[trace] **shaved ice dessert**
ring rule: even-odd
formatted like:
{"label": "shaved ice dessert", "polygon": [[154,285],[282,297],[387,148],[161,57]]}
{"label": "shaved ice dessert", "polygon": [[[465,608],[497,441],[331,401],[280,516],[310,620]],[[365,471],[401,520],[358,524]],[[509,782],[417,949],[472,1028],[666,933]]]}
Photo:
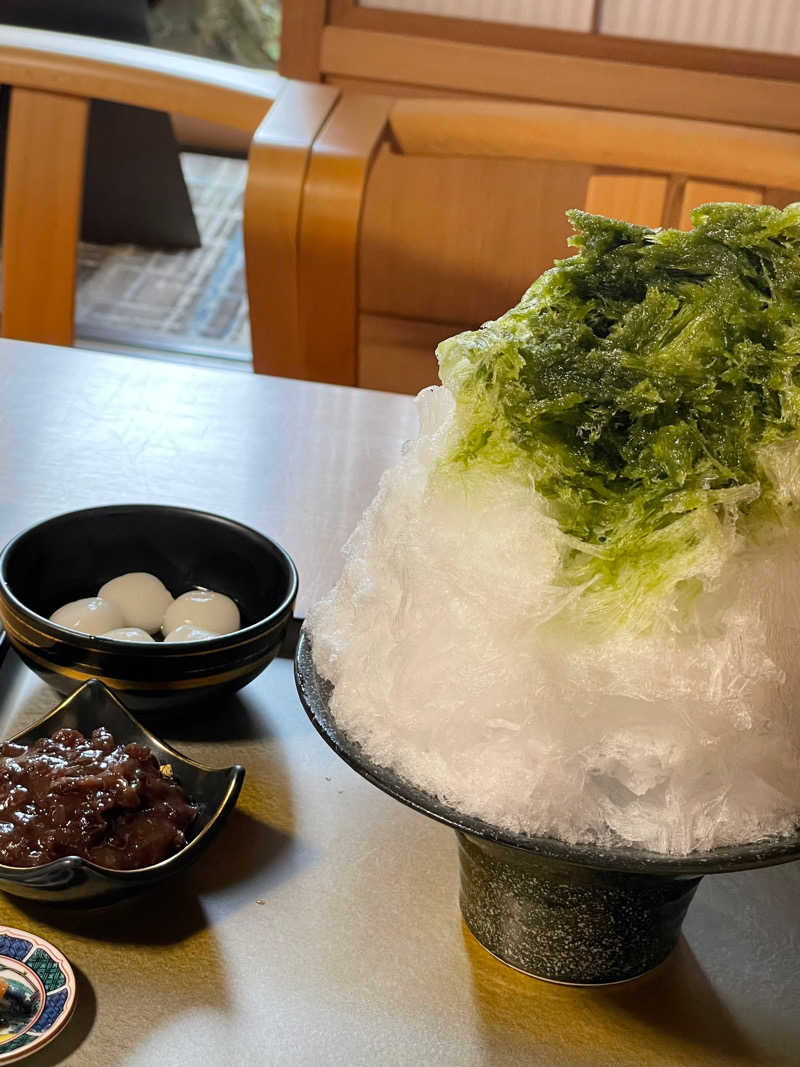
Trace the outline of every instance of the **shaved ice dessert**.
{"label": "shaved ice dessert", "polygon": [[792,834],[800,823],[800,209],[710,203],[693,212],[693,231],[655,230],[572,211],[578,255],[555,263],[502,318],[443,342],[437,350],[442,384],[419,394],[419,435],[390,472],[348,543],[343,577],[308,619],[316,669],[334,684],[331,709],[338,726],[373,758],[461,811],[513,832],[680,854]]}

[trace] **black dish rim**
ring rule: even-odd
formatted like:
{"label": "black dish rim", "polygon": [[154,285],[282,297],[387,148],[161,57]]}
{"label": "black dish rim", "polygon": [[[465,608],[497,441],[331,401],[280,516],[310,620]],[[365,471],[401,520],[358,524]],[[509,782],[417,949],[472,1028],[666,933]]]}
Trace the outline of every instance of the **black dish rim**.
{"label": "black dish rim", "polygon": [[360,745],[338,728],[331,714],[329,702],[334,686],[318,674],[313,663],[311,637],[304,626],[299,639],[294,663],[295,679],[300,699],[311,722],[328,745],[353,769],[377,788],[416,811],[456,830],[501,845],[572,865],[607,871],[643,875],[690,877],[744,870],[786,863],[800,859],[800,830],[792,836],[768,839],[743,845],[721,847],[705,853],[698,852],[673,856],[628,846],[600,847],[589,844],[570,844],[555,838],[533,836],[509,831],[458,811],[439,798],[417,787],[391,770],[372,761],[363,751]]}

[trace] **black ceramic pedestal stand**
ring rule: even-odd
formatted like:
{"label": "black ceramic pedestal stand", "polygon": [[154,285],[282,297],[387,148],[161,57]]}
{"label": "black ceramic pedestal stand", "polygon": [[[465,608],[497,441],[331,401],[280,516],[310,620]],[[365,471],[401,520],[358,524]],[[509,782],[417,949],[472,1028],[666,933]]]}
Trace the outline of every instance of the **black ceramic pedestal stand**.
{"label": "black ceramic pedestal stand", "polygon": [[548,981],[574,985],[592,985],[616,983],[637,977],[661,963],[677,944],[683,919],[701,878],[697,877],[675,878],[597,870],[539,856],[535,852],[503,846],[459,831],[458,836],[461,877],[460,906],[464,920],[476,939],[498,959],[525,973]]}

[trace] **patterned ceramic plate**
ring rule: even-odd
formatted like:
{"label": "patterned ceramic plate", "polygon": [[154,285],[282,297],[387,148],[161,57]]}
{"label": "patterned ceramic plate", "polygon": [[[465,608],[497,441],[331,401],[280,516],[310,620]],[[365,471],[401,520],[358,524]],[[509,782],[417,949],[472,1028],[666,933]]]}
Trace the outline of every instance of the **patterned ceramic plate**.
{"label": "patterned ceramic plate", "polygon": [[75,1006],[76,986],[73,971],[62,953],[46,941],[33,934],[0,925],[0,1065],[14,1062],[38,1050],[56,1036],[68,1022]]}

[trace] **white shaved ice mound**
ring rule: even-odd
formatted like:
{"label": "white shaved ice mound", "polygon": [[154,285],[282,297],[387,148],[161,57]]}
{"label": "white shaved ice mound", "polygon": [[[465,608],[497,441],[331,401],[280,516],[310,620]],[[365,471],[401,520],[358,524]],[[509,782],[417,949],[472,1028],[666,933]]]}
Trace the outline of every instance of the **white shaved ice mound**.
{"label": "white shaved ice mound", "polygon": [[705,587],[694,603],[691,627],[667,619],[645,634],[618,627],[606,634],[584,633],[574,622],[559,627],[568,594],[557,580],[564,537],[534,488],[512,469],[488,474],[479,464],[453,479],[436,473],[456,434],[454,402],[449,390],[435,386],[419,396],[420,434],[398,466],[384,475],[378,493],[346,547],[346,564],[339,584],[309,616],[315,666],[335,686],[331,709],[338,726],[363,745],[372,758],[458,809],[500,827],[577,842],[633,845],[663,853],[681,854],[792,833],[800,820],[800,719],[794,706],[800,687],[800,541],[796,525],[755,545],[742,539],[707,562]]}

